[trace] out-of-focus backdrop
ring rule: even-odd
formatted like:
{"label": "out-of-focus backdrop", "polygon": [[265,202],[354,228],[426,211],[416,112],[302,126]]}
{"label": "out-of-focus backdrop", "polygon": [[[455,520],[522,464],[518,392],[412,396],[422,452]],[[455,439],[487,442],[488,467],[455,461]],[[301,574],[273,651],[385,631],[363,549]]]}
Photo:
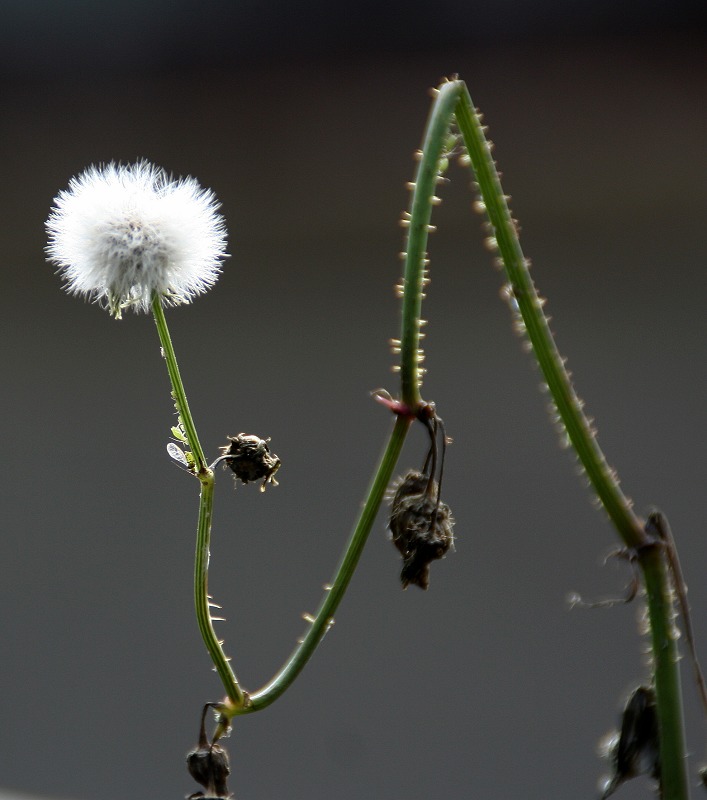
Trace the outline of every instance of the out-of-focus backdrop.
{"label": "out-of-focus backdrop", "polygon": [[[379,386],[396,389],[387,342],[398,330],[399,221],[430,101],[427,90],[447,74],[460,73],[486,117],[538,287],[548,298],[555,330],[610,460],[642,513],[654,503],[668,513],[680,547],[702,656],[707,659],[705,407],[706,89],[704,6],[698,2],[543,2],[524,0],[460,3],[197,2],[56,3],[5,0],[0,11],[0,192],[3,462],[0,579],[0,782],[7,790],[89,800],[119,800],[140,794],[173,800],[197,789],[184,768],[184,753],[195,744],[201,705],[222,695],[199,637],[192,610],[191,577],[198,488],[165,454],[174,416],[152,319],[129,315],[122,321],[65,294],[43,255],[44,223],[55,194],[89,163],[146,158],[215,190],[228,222],[231,257],[214,291],[168,316],[202,441],[214,458],[229,433],[268,435],[283,463],[279,487],[262,494],[219,473],[212,553],[212,590],[228,621],[218,625],[244,686],[255,689],[268,680],[294,646],[336,565],[392,420],[367,394]],[[625,694],[646,677],[645,642],[637,632],[640,603],[608,610],[568,610],[566,595],[575,590],[592,599],[620,593],[629,576],[624,565],[601,562],[618,541],[552,431],[536,371],[512,331],[464,171],[453,167],[432,238],[425,397],[436,402],[455,444],[448,451],[444,495],[456,515],[457,552],[433,566],[429,593],[398,586],[399,561],[380,516],[332,632],[296,684],[271,709],[237,721],[231,738],[232,788],[237,799],[593,798],[604,766],[595,753],[598,739],[615,724]],[[689,664],[682,662],[692,775],[706,747]],[[413,430],[399,470],[421,465],[426,437]],[[642,779],[620,790],[623,798],[649,797],[649,784]]]}

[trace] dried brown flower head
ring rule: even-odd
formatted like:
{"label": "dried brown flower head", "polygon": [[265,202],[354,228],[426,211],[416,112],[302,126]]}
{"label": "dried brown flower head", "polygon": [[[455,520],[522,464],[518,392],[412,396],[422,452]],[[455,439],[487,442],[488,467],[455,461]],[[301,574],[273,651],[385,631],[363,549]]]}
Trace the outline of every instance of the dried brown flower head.
{"label": "dried brown flower head", "polygon": [[227,787],[227,779],[230,773],[229,759],[226,750],[214,742],[209,743],[205,728],[205,719],[209,708],[217,706],[211,703],[207,703],[202,711],[199,738],[197,747],[187,754],[187,767],[192,778],[204,788],[207,792],[197,792],[189,796],[189,800],[197,800],[197,798],[221,798],[225,800],[231,797]]}
{"label": "dried brown flower head", "polygon": [[660,754],[659,731],[655,704],[656,700],[653,688],[639,685],[629,698],[622,714],[620,734],[614,737],[612,745],[606,753],[612,761],[613,775],[605,781],[601,800],[606,800],[622,783],[642,774],[646,774],[660,781]]}
{"label": "dried brown flower head", "polygon": [[279,457],[271,452],[268,445],[270,438],[262,439],[257,436],[240,433],[234,437],[228,437],[230,444],[221,448],[226,465],[231,468],[236,478],[245,484],[262,478],[261,492],[265,490],[267,484],[278,485],[274,477],[281,465]]}
{"label": "dried brown flower head", "polygon": [[432,561],[442,558],[453,545],[453,521],[449,507],[438,500],[437,483],[420,472],[410,471],[398,483],[392,502],[389,524],[393,542],[403,557],[403,565],[400,578],[404,589],[411,583],[427,590],[429,584],[429,566]]}

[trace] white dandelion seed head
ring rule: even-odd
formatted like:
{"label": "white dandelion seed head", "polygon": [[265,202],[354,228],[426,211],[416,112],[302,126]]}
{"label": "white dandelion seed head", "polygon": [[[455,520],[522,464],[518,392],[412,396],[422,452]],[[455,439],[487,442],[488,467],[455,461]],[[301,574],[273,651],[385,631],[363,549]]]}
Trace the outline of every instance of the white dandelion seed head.
{"label": "white dandelion seed head", "polygon": [[124,308],[147,312],[155,293],[166,306],[187,303],[210,288],[218,278],[226,252],[226,229],[224,219],[217,211],[219,204],[212,191],[203,188],[192,178],[173,179],[163,170],[145,160],[132,165],[93,166],[70,181],[69,188],[60,192],[46,224],[48,235],[47,255],[64,279],[66,290],[98,302],[119,318]]}

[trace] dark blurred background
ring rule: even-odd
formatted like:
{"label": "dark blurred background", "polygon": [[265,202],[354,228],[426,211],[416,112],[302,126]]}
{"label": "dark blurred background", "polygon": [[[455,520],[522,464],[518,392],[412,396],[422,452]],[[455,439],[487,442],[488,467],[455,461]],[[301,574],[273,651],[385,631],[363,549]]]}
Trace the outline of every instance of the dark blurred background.
{"label": "dark blurred background", "polygon": [[[146,158],[213,189],[224,205],[232,256],[212,293],[167,315],[203,443],[214,458],[227,435],[245,431],[269,437],[283,464],[277,489],[238,488],[219,472],[210,587],[229,621],[218,624],[243,684],[253,690],[267,681],[293,648],[336,565],[392,420],[367,394],[376,387],[396,388],[386,339],[397,334],[400,216],[430,102],[427,89],[457,71],[486,116],[539,288],[548,298],[553,324],[609,458],[642,513],[654,503],[667,512],[679,543],[703,659],[707,657],[705,457],[706,135],[705,6],[700,2],[481,2],[301,3],[135,0],[119,3],[4,0],[0,12],[2,306],[4,458],[0,623],[2,634],[0,784],[11,792],[106,800],[145,795],[173,800],[198,789],[186,773],[183,756],[195,743],[202,704],[223,694],[202,645],[192,611],[191,582],[198,486],[166,457],[173,406],[152,320],[132,315],[117,323],[100,309],[65,295],[43,255],[45,221],[55,194],[89,163]],[[606,611],[568,610],[566,595],[575,590],[591,599],[620,593],[629,577],[625,566],[601,561],[618,542],[550,426],[537,373],[511,329],[463,170],[454,167],[434,221],[425,397],[436,402],[455,444],[448,451],[444,496],[456,515],[457,552],[433,566],[430,592],[399,589],[399,561],[380,517],[333,629],[299,680],[273,707],[237,721],[229,742],[236,799],[593,798],[605,766],[596,756],[596,741],[615,724],[625,694],[647,676],[644,639],[636,632],[641,603]],[[705,753],[704,731],[687,661],[682,662],[692,774]],[[399,469],[420,466],[426,438],[413,430]],[[643,779],[619,791],[624,799],[653,796]]]}

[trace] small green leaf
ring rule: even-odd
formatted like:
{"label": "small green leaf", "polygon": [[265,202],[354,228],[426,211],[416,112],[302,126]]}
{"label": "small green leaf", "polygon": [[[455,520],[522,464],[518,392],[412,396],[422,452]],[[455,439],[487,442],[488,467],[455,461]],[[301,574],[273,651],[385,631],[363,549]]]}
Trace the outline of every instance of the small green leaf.
{"label": "small green leaf", "polygon": [[171,430],[172,435],[175,440],[188,444],[188,441],[184,431],[180,426],[173,426]]}

